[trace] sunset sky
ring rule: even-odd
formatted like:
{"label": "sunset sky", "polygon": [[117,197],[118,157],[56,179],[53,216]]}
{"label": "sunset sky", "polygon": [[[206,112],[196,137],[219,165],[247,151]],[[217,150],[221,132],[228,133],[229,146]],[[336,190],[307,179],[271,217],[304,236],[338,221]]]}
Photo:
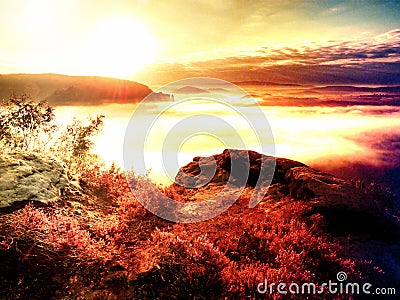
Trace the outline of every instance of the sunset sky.
{"label": "sunset sky", "polygon": [[[37,73],[50,72],[74,75],[95,75],[121,77],[149,83],[159,84],[190,76],[212,76],[230,80],[264,80],[323,83],[399,83],[400,21],[400,3],[395,1],[304,1],[163,1],[25,0],[0,0],[0,73]],[[371,76],[378,71],[380,76]]]}
{"label": "sunset sky", "polygon": [[[284,83],[313,84],[273,89],[269,86],[246,88],[257,100],[270,123],[275,139],[276,155],[290,158],[314,165],[323,163],[355,170],[349,163],[362,165],[361,173],[366,173],[363,164],[368,163],[374,168],[387,167],[391,174],[400,174],[400,113],[397,94],[386,94],[382,99],[371,91],[350,93],[318,91],[318,85],[400,85],[400,1],[232,1],[201,0],[196,1],[48,0],[0,0],[0,74],[19,73],[56,73],[70,75],[95,75],[130,79],[148,85],[154,90],[172,81],[192,77],[214,77],[233,82],[254,80]],[[104,133],[96,143],[98,153],[108,161],[121,161],[125,129],[134,107],[107,106],[72,107],[57,107],[58,117],[66,122],[73,116],[85,117],[96,113],[107,115]],[[221,152],[224,147],[219,143],[195,139],[183,148],[180,166],[198,155],[209,155]],[[229,113],[218,111],[217,116],[230,117]],[[249,149],[258,150],[257,145],[250,141]],[[176,122],[180,120],[178,115],[166,120]],[[193,111],[199,113],[202,107],[190,107]],[[157,126],[157,130],[165,131],[165,126]],[[156,146],[149,153],[160,151]],[[157,166],[148,165],[156,171]],[[220,132],[222,138],[227,132]]]}

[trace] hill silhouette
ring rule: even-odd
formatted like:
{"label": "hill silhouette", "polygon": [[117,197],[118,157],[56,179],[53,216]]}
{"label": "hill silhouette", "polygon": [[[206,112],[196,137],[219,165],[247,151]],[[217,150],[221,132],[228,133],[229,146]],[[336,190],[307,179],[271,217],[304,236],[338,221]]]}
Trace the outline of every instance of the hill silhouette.
{"label": "hill silhouette", "polygon": [[241,86],[262,86],[281,87],[306,87],[311,85],[306,85],[291,83],[282,83],[266,81],[259,81],[253,80],[251,81],[244,81],[234,82],[234,84]]}
{"label": "hill silhouette", "polygon": [[186,86],[179,88],[173,91],[176,93],[181,94],[195,94],[208,93],[208,91],[203,89],[191,86]]}
{"label": "hill silhouette", "polygon": [[111,78],[92,76],[71,76],[55,74],[10,74],[8,75],[0,75],[0,99],[5,99],[9,98],[11,94],[28,94],[37,99],[42,99],[48,101],[51,106],[98,105],[116,103],[134,103],[139,102],[145,97],[153,91],[145,85],[131,81]]}
{"label": "hill silhouette", "polygon": [[391,86],[369,87],[352,86],[346,85],[337,86],[333,85],[331,86],[327,85],[329,86],[319,87],[314,87],[307,91],[308,92],[335,92],[339,93],[342,92],[359,92],[380,93],[393,93],[398,94],[400,91],[400,86]]}

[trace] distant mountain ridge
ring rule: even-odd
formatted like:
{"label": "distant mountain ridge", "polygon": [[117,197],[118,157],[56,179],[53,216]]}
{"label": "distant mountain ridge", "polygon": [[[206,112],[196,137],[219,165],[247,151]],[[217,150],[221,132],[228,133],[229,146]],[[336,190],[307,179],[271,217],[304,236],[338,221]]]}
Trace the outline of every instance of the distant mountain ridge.
{"label": "distant mountain ridge", "polygon": [[209,93],[208,91],[203,89],[192,86],[185,86],[180,88],[179,88],[174,91],[175,93],[182,94],[196,94],[205,93]]}
{"label": "distant mountain ridge", "polygon": [[308,88],[300,92],[307,92],[317,93],[326,92],[364,92],[387,93],[400,93],[400,86],[383,86],[385,85],[374,87],[364,86],[342,85],[332,85],[318,86],[307,84],[283,83],[274,82],[266,81],[242,81],[238,82],[233,83],[240,86],[260,86],[283,87],[291,87]]}
{"label": "distant mountain ridge", "polygon": [[234,84],[241,86],[251,85],[252,86],[280,86],[284,87],[285,86],[290,87],[294,87],[309,86],[311,85],[306,85],[290,83],[281,83],[265,81],[256,81],[252,80],[254,81],[246,81],[234,82]]}
{"label": "distant mountain ridge", "polygon": [[400,86],[385,86],[373,87],[355,86],[347,85],[343,86],[331,85],[327,85],[329,86],[311,88],[310,91],[325,92],[360,92],[391,93],[400,93]]}
{"label": "distant mountain ridge", "polygon": [[93,76],[72,76],[56,74],[8,74],[6,75],[0,75],[0,99],[7,99],[13,94],[19,95],[24,93],[29,94],[35,99],[48,101],[52,106],[97,105],[116,103],[134,103],[139,102],[153,91],[148,86],[132,81],[112,78]]}

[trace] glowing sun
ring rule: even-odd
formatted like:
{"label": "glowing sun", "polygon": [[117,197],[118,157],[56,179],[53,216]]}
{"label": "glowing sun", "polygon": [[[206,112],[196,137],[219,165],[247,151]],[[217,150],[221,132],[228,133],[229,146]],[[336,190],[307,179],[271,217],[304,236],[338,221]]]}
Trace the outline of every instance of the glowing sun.
{"label": "glowing sun", "polygon": [[156,53],[156,45],[155,40],[149,31],[139,22],[129,17],[116,17],[107,20],[99,24],[94,30],[92,34],[87,41],[86,49],[82,49],[84,56],[83,67],[92,73],[99,75],[117,77],[127,77],[133,74],[155,59]]}

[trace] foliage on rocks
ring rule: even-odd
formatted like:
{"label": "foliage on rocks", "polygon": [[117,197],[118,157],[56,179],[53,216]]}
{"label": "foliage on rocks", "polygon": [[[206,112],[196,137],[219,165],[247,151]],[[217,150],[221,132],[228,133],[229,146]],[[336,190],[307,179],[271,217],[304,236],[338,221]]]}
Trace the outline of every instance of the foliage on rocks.
{"label": "foliage on rocks", "polygon": [[83,164],[87,162],[91,155],[90,153],[93,147],[93,143],[92,138],[100,133],[103,125],[104,116],[100,115],[95,118],[90,118],[86,123],[80,120],[74,119],[72,123],[64,127],[56,124],[54,108],[49,105],[46,101],[33,101],[29,95],[24,95],[18,96],[12,95],[8,100],[4,100],[0,105],[0,149],[5,152],[14,152],[18,151],[35,152],[52,155],[64,161],[71,171],[76,172],[80,170]]}

